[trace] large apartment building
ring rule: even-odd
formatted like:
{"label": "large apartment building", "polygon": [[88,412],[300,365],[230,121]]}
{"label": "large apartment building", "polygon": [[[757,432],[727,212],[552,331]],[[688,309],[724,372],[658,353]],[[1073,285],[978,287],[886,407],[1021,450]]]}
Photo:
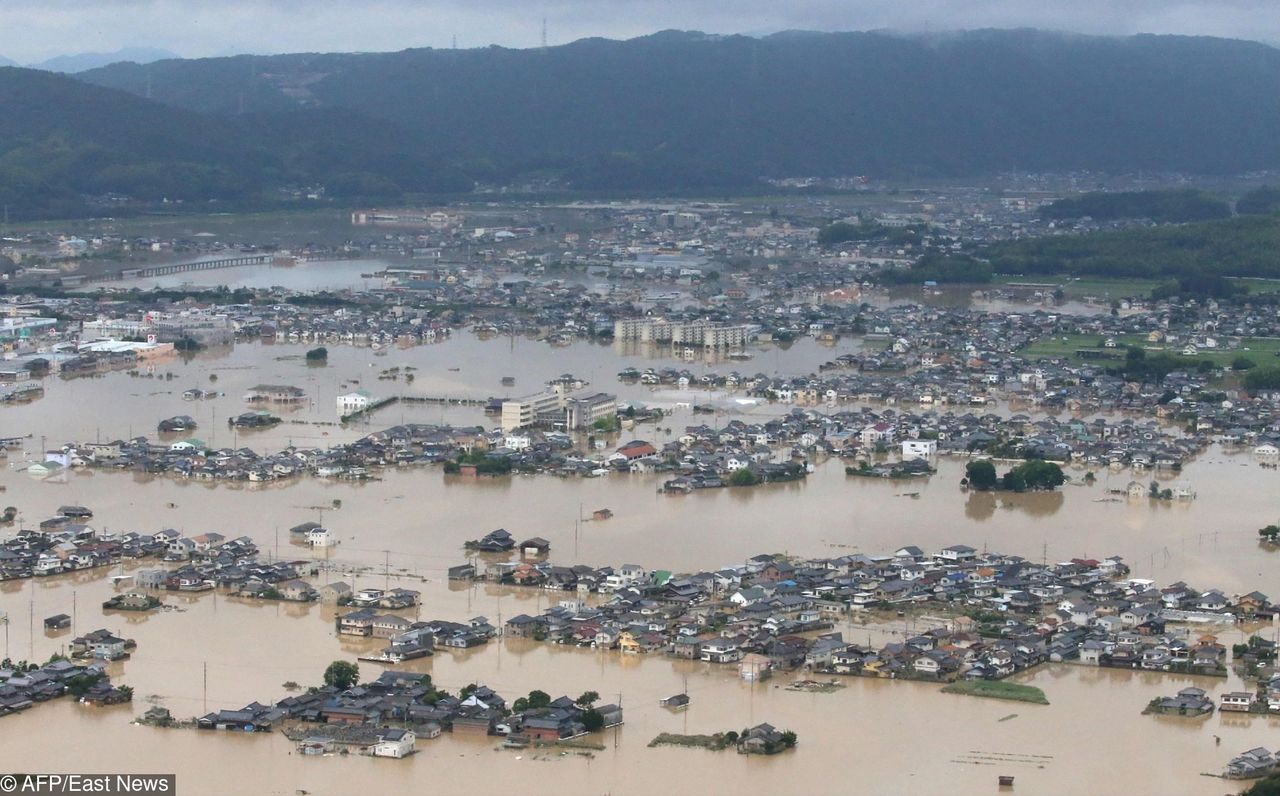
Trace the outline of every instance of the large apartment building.
{"label": "large apartment building", "polygon": [[699,346],[707,348],[721,348],[745,345],[751,334],[751,327],[744,325],[723,325],[706,321],[674,322],[659,318],[616,319],[614,333],[615,341],[664,342],[679,346]]}

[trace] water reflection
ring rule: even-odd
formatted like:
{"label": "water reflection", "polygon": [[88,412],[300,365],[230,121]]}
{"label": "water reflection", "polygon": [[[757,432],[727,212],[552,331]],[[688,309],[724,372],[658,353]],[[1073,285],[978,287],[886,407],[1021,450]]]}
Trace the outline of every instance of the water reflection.
{"label": "water reflection", "polygon": [[966,500],[964,509],[966,518],[981,522],[990,519],[994,514],[998,505],[998,501],[994,493],[982,491],[971,491]]}
{"label": "water reflection", "polygon": [[992,518],[998,509],[1019,512],[1035,518],[1041,518],[1051,516],[1057,513],[1065,503],[1067,497],[1061,491],[1026,493],[999,493],[979,491],[970,491],[965,501],[964,512],[966,517],[979,522],[983,522]]}

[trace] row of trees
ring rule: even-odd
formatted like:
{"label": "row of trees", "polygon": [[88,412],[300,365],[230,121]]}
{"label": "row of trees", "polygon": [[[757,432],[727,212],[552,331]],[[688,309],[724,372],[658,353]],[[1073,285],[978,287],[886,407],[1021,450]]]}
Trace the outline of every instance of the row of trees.
{"label": "row of trees", "polygon": [[1098,232],[1080,235],[1049,236],[998,243],[985,248],[980,254],[990,260],[996,272],[1006,274],[1060,274],[1197,280],[1203,275],[1280,278],[1280,218],[1258,215],[1181,225]]}
{"label": "row of trees", "polygon": [[1250,391],[1280,389],[1280,366],[1270,366],[1250,369],[1244,377],[1244,386]]}
{"label": "row of trees", "polygon": [[978,459],[967,464],[964,483],[977,491],[987,491],[1000,490],[1017,492],[1051,490],[1065,483],[1066,477],[1059,465],[1039,459],[1032,459],[1017,465],[1002,476],[998,476],[993,462],[988,459]]}
{"label": "row of trees", "polygon": [[508,457],[489,457],[482,451],[477,450],[469,453],[460,453],[455,461],[444,463],[444,473],[449,474],[459,473],[463,465],[474,465],[478,475],[505,475],[510,473],[514,467]]}
{"label": "row of trees", "polygon": [[1127,348],[1123,365],[1108,367],[1107,372],[1130,381],[1158,383],[1170,373],[1176,370],[1205,373],[1212,371],[1215,367],[1212,360],[1184,356],[1166,352],[1159,353],[1149,356],[1145,350],[1136,346],[1131,346]]}
{"label": "row of trees", "polygon": [[989,283],[992,279],[995,272],[991,263],[968,255],[930,252],[924,255],[910,268],[890,268],[881,272],[880,279],[890,284],[917,283],[931,281],[941,284],[950,283]]}
{"label": "row of trees", "polygon": [[1226,200],[1192,189],[1173,190],[1124,192],[1094,192],[1057,200],[1041,208],[1038,215],[1047,220],[1063,220],[1090,217],[1096,220],[1137,219],[1144,218],[1160,223],[1179,223],[1227,218],[1232,214]]}

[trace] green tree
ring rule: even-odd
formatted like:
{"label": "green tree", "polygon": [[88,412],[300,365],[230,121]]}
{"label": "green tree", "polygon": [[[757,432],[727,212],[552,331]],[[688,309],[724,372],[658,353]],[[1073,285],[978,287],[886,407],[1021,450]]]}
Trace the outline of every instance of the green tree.
{"label": "green tree", "polygon": [[582,713],[581,720],[584,727],[588,732],[594,732],[603,728],[604,724],[604,719],[602,714],[593,708],[589,708]]}
{"label": "green tree", "polygon": [[781,738],[783,745],[787,748],[793,748],[797,742],[797,735],[793,731],[787,730],[782,733]]}
{"label": "green tree", "polygon": [[305,358],[307,362],[313,363],[326,362],[328,354],[327,348],[323,347],[319,347],[307,351]]}
{"label": "green tree", "polygon": [[1262,186],[1245,194],[1238,200],[1236,208],[1239,214],[1270,214],[1280,210],[1280,189],[1270,186]]}
{"label": "green tree", "polygon": [[1271,775],[1256,782],[1246,791],[1244,792],[1244,796],[1280,796],[1280,775]]}
{"label": "green tree", "polygon": [[91,674],[87,673],[83,673],[72,676],[65,681],[68,692],[78,699],[86,694],[92,687],[106,678],[106,674],[98,673]]}
{"label": "green tree", "polygon": [[729,477],[728,482],[730,486],[740,487],[743,486],[752,486],[758,484],[760,480],[756,473],[748,467],[735,470]]}
{"label": "green tree", "polygon": [[1251,391],[1280,389],[1280,366],[1269,366],[1271,367],[1256,368],[1248,371],[1244,379],[1244,386]]}
{"label": "green tree", "polygon": [[1022,492],[1027,489],[1027,481],[1021,472],[1016,468],[1005,473],[1001,478],[1000,487],[1004,491]]}
{"label": "green tree", "polygon": [[575,700],[575,704],[585,707],[588,707],[592,705],[600,699],[599,693],[595,691],[586,691]]}
{"label": "green tree", "polygon": [[1257,363],[1248,357],[1243,355],[1234,357],[1231,363],[1231,368],[1236,371],[1245,371],[1250,370],[1256,367]]}
{"label": "green tree", "polygon": [[341,690],[345,690],[352,687],[358,683],[359,673],[357,664],[346,661],[333,661],[326,669],[323,676],[324,684]]}
{"label": "green tree", "polygon": [[997,484],[997,473],[994,465],[989,459],[977,459],[966,464],[966,480],[972,488],[982,491],[994,489]]}
{"label": "green tree", "polygon": [[1005,477],[1014,476],[1014,483],[1020,482],[1024,489],[1045,490],[1051,490],[1065,483],[1066,477],[1059,465],[1039,459],[1032,459],[1014,468]]}
{"label": "green tree", "polygon": [[1258,530],[1259,537],[1263,540],[1274,544],[1280,536],[1280,525],[1270,524]]}
{"label": "green tree", "polygon": [[534,690],[529,693],[527,700],[528,709],[538,709],[547,707],[552,700],[549,694],[540,690]]}

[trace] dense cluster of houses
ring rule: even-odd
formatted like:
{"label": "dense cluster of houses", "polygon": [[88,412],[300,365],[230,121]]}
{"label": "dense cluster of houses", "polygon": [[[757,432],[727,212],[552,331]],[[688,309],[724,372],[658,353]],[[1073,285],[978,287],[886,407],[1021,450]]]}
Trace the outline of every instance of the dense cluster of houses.
{"label": "dense cluster of houses", "polygon": [[29,709],[37,703],[48,701],[71,693],[82,703],[98,705],[115,704],[130,701],[132,693],[129,689],[112,686],[103,660],[83,663],[58,658],[41,666],[13,663],[7,660],[0,664],[0,717]]}
{"label": "dense cluster of houses", "polygon": [[[129,559],[158,559],[164,566],[142,567],[130,573],[137,590],[113,596],[103,606],[107,609],[133,611],[151,610],[159,605],[150,590],[200,592],[220,588],[242,597],[307,602],[319,599],[331,602],[359,599],[372,589],[352,596],[344,583],[328,584],[318,589],[302,578],[298,562],[260,560],[258,546],[247,536],[230,539],[215,531],[188,537],[171,528],[151,534],[132,532],[107,535],[79,522],[58,522],[38,530],[23,530],[0,544],[0,580],[43,576],[107,566]],[[355,603],[394,609],[416,605],[417,592],[398,588],[383,595],[379,601]]]}
{"label": "dense cluster of houses", "polygon": [[[1037,458],[1095,466],[1113,466],[1176,471],[1213,441],[1208,434],[1175,436],[1154,420],[1011,417],[988,414],[859,409],[833,412],[795,408],[787,415],[756,422],[734,419],[717,428],[706,424],[687,426],[677,438],[659,445],[640,438],[627,441],[611,452],[576,449],[573,436],[557,431],[517,431],[424,424],[404,424],[373,432],[353,442],[322,449],[291,446],[275,453],[258,453],[247,447],[213,449],[194,437],[173,442],[151,441],[144,437],[107,442],[71,443],[45,453],[49,466],[106,468],[169,474],[194,480],[267,481],[307,474],[322,478],[370,479],[383,468],[452,463],[464,454],[503,464],[502,470],[592,477],[617,472],[672,474],[672,491],[723,485],[737,470],[748,469],[761,481],[803,478],[815,456],[871,457],[875,453],[897,452],[902,460],[928,460],[937,455],[989,454],[1011,458]],[[1233,439],[1244,443],[1247,432]]]}
{"label": "dense cluster of houses", "polygon": [[[289,726],[305,733],[306,743],[374,744],[407,739],[405,746],[368,751],[376,756],[403,757],[412,751],[414,738],[435,738],[443,731],[483,736],[505,735],[514,745],[565,740],[624,723],[620,705],[576,701],[566,696],[538,701],[522,698],[511,703],[486,685],[471,685],[455,696],[433,687],[430,675],[392,670],[382,672],[376,680],[343,689],[329,685],[283,699],[271,705],[254,702],[239,710],[220,710],[196,719],[198,728],[264,732]],[[393,729],[409,735],[388,734]]]}
{"label": "dense cluster of houses", "polygon": [[[473,563],[450,568],[451,579],[478,578],[568,594],[540,615],[519,614],[505,621],[506,635],[633,653],[656,653],[737,666],[744,679],[756,679],[775,669],[805,666],[836,673],[889,677],[999,679],[1047,661],[1069,661],[1098,666],[1226,676],[1228,651],[1213,633],[1192,633],[1184,626],[1269,618],[1275,612],[1267,597],[1257,592],[1229,598],[1216,590],[1199,591],[1179,582],[1159,589],[1151,580],[1129,577],[1129,569],[1118,557],[1040,564],[1015,556],[980,552],[966,545],[954,545],[930,554],[910,545],[883,556],[854,555],[806,560],[761,554],[738,566],[689,574],[647,570],[637,565],[595,568],[525,560],[489,564],[483,573]],[[946,627],[935,627],[875,649],[850,642],[832,628],[849,612],[932,604],[956,616]]]}
{"label": "dense cluster of houses", "polygon": [[0,580],[39,577],[102,567],[128,559],[157,558],[172,562],[196,559],[211,561],[244,561],[256,555],[258,549],[247,536],[231,540],[214,532],[187,537],[175,529],[166,529],[154,534],[131,532],[112,534],[100,532],[82,522],[87,516],[87,510],[80,507],[63,507],[59,515],[41,522],[38,529],[21,529],[14,536],[0,542]]}

